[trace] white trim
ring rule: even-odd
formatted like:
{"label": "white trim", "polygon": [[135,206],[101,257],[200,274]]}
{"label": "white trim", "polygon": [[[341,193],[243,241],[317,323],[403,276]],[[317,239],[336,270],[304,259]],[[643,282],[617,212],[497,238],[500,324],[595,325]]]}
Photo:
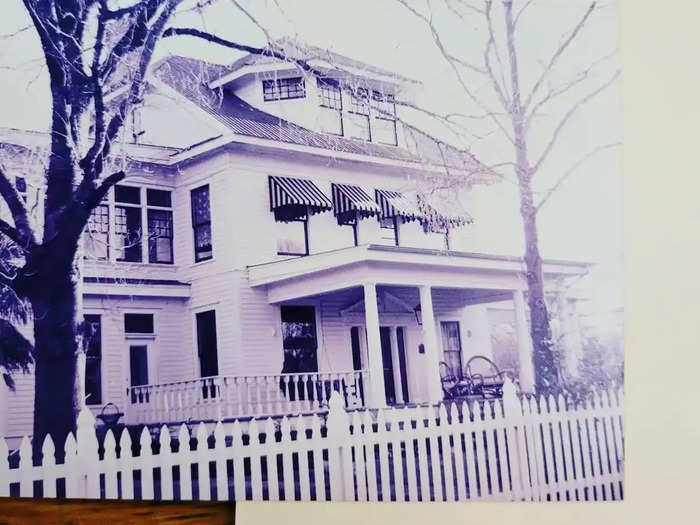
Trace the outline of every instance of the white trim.
{"label": "white trim", "polygon": [[179,285],[132,284],[112,283],[83,283],[83,294],[97,296],[116,296],[139,297],[166,297],[188,299],[191,295],[190,286],[185,284]]}

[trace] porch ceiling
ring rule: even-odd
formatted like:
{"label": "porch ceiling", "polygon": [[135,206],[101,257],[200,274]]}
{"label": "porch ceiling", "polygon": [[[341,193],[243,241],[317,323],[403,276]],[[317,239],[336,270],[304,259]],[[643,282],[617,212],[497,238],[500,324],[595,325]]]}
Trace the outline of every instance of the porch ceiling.
{"label": "porch ceiling", "polygon": [[[526,284],[522,277],[524,264],[521,258],[462,252],[449,252],[434,250],[374,245],[365,245],[248,267],[249,284],[255,288],[266,287],[271,304],[302,297],[306,297],[359,286],[368,282],[384,285],[399,286],[417,286],[428,285],[438,288],[500,290],[526,289]],[[579,275],[585,272],[591,264],[578,262],[545,260],[542,265],[546,283],[552,283],[561,277]]]}

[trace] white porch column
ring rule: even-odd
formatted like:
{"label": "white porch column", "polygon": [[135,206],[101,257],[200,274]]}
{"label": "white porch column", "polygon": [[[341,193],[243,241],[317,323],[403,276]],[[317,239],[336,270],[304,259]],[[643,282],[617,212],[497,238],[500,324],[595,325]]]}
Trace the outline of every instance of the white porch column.
{"label": "white porch column", "polygon": [[533,349],[531,336],[529,326],[527,319],[524,296],[523,292],[519,290],[513,290],[513,300],[515,311],[517,336],[519,352],[519,379],[521,392],[534,392],[535,376],[533,357]]}
{"label": "white porch column", "polygon": [[379,320],[376,287],[375,283],[366,283],[363,285],[364,293],[365,318],[367,334],[367,361],[369,374],[370,390],[368,398],[368,406],[372,408],[380,408],[386,406],[383,363],[382,357]]}
{"label": "white porch column", "polygon": [[419,286],[420,303],[422,316],[423,342],[425,350],[426,365],[425,372],[427,376],[428,384],[428,397],[430,403],[437,403],[441,401],[443,397],[439,371],[439,362],[437,332],[430,285]]}
{"label": "white porch column", "polygon": [[578,363],[581,353],[581,345],[580,334],[578,330],[578,320],[576,319],[574,310],[566,297],[562,292],[557,295],[558,309],[560,313],[560,322],[565,361],[568,374],[574,377],[578,376]]}
{"label": "white porch column", "polygon": [[403,398],[403,392],[401,382],[401,369],[398,350],[398,346],[396,332],[396,327],[392,326],[390,330],[390,339],[392,359],[392,365],[394,381],[395,402],[402,405],[405,401]]}

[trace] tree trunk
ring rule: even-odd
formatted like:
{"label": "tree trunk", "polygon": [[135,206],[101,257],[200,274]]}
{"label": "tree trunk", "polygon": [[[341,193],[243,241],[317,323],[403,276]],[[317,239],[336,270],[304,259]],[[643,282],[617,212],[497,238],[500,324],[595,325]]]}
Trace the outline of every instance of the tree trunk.
{"label": "tree trunk", "polygon": [[513,96],[511,102],[510,115],[512,123],[517,176],[520,196],[520,210],[524,228],[526,277],[528,288],[528,303],[530,311],[530,330],[533,347],[533,363],[535,371],[535,386],[537,393],[544,394],[558,390],[558,378],[551,343],[549,317],[544,297],[542,263],[539,251],[536,217],[531,183],[532,171],[528,157],[527,136],[524,124],[524,111],[520,96],[520,81],[515,40],[515,29],[512,13],[512,0],[503,0],[504,7],[508,53]]}
{"label": "tree trunk", "polygon": [[70,258],[70,262],[54,263],[51,271],[40,277],[32,288],[31,301],[34,314],[35,384],[33,450],[35,460],[39,459],[45,435],[50,434],[56,447],[56,452],[59,459],[63,456],[63,445],[68,434],[75,431],[77,415],[82,405],[81,381],[78,375],[78,354],[82,350],[79,336],[81,324],[79,320],[80,304],[78,281],[79,275],[69,254],[71,247],[63,246],[64,254],[63,261]]}

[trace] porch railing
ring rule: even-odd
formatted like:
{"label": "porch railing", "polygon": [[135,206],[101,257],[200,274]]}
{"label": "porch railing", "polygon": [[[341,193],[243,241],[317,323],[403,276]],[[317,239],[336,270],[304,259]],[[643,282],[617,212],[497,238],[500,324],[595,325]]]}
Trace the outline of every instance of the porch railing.
{"label": "porch railing", "polygon": [[312,413],[326,410],[332,391],[339,391],[347,409],[363,407],[368,384],[367,371],[361,371],[229,376],[216,376],[169,383],[127,387],[127,398],[126,423],[131,424],[172,423],[193,420],[214,420],[232,418]]}

